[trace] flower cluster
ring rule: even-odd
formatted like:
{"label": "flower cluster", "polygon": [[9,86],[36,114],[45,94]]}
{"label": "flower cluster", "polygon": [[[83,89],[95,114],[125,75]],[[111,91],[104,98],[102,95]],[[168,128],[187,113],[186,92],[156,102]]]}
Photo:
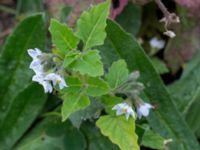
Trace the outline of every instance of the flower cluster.
{"label": "flower cluster", "polygon": [[[129,101],[131,98],[132,102],[128,101],[131,103],[133,102],[135,104],[137,111],[137,115],[140,120],[142,116],[146,117],[149,115],[150,109],[154,108],[151,104],[147,103],[144,102],[139,96],[142,91],[143,91],[144,87],[145,86],[141,83],[137,81],[140,75],[139,71],[132,72],[129,76],[128,80],[123,84],[119,87],[117,92],[120,93],[127,95],[129,97]],[[117,104],[112,108],[112,110],[116,110],[116,114],[117,116],[125,114],[127,121],[130,115],[131,116],[134,118],[135,118],[135,113],[131,105],[125,102]]]}
{"label": "flower cluster", "polygon": [[[112,108],[112,110],[116,110],[116,114],[117,116],[125,114],[127,121],[130,115],[131,116],[134,118],[135,118],[135,113],[131,106],[128,104],[124,102],[125,103],[120,103],[116,105]],[[137,115],[140,120],[143,117],[141,116],[147,117],[149,115],[150,109],[154,108],[153,106],[148,103],[141,103],[141,104],[137,106]]]}
{"label": "flower cluster", "polygon": [[48,63],[45,60],[45,56],[46,54],[41,52],[38,48],[34,48],[36,49],[30,49],[29,48],[28,53],[32,58],[33,59],[30,65],[30,69],[32,69],[35,73],[35,74],[32,79],[33,81],[37,82],[43,86],[45,93],[51,93],[53,90],[53,86],[56,86],[58,84],[60,89],[64,89],[62,88],[67,87],[66,83],[64,79],[59,73],[53,72],[47,72],[44,68],[44,66]]}

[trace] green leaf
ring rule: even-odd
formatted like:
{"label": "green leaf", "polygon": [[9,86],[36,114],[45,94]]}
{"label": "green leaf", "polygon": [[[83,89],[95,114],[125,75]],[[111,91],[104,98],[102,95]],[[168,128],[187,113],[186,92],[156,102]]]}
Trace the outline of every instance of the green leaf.
{"label": "green leaf", "polygon": [[17,16],[18,16],[23,13],[25,14],[29,13],[32,14],[30,13],[40,12],[44,11],[44,5],[42,1],[40,0],[33,0],[35,1],[29,0],[18,0],[17,3]]}
{"label": "green leaf", "polygon": [[116,20],[125,30],[126,31],[134,35],[136,35],[139,31],[141,25],[142,15],[142,11],[141,7],[135,4],[134,6],[134,4],[130,2],[130,4],[129,2],[123,10],[122,13],[119,14],[119,16],[117,16]]}
{"label": "green leaf", "polygon": [[63,98],[64,100],[61,111],[62,115],[62,121],[65,121],[72,113],[82,109],[86,107],[90,104],[90,100],[89,99],[85,94],[86,93],[83,92],[79,93],[66,93]]}
{"label": "green leaf", "polygon": [[67,67],[72,63],[79,58],[81,53],[80,52],[72,51],[70,52],[68,52],[65,56],[63,66],[66,68]]}
{"label": "green leaf", "polygon": [[89,96],[99,96],[107,94],[110,90],[110,88],[108,84],[103,79],[97,78],[88,78],[87,83],[87,91],[86,91]]}
{"label": "green leaf", "polygon": [[11,107],[10,105],[10,110],[7,114],[5,119],[1,122],[0,133],[0,146],[2,150],[5,150],[10,149],[25,132],[30,126],[41,110],[46,100],[46,95],[45,95],[41,86],[37,84],[30,84],[32,85],[28,86],[25,90],[18,94],[18,95],[13,101]]}
{"label": "green leaf", "polygon": [[107,137],[103,136],[95,125],[95,124],[88,122],[84,122],[82,126],[81,125],[81,130],[84,134],[88,140],[88,150],[119,150],[118,146],[112,143]]}
{"label": "green leaf", "polygon": [[82,75],[86,74],[93,77],[99,76],[103,75],[103,65],[100,59],[101,59],[100,54],[99,56],[99,51],[97,50],[91,50],[89,51],[88,51],[82,54],[82,56],[78,57],[80,58],[75,61],[76,62],[71,63],[71,65],[69,65],[70,68],[75,71],[79,71]]}
{"label": "green leaf", "polygon": [[191,129],[195,132],[197,131],[200,125],[199,107],[198,107],[200,103],[199,99],[200,97],[200,79],[199,75],[200,71],[199,64],[200,66],[200,52],[193,57],[193,58],[185,67],[182,75],[180,79],[168,87],[169,90],[171,94],[175,100],[174,101],[177,107],[181,111],[189,125]]}
{"label": "green leaf", "polygon": [[36,124],[36,126],[29,132],[27,134],[20,142],[15,149],[16,150],[62,150],[67,149],[80,150],[84,150],[86,147],[86,142],[82,133],[71,125],[70,122],[66,122],[62,123],[58,117],[49,117]]}
{"label": "green leaf", "polygon": [[113,63],[109,70],[109,71],[106,77],[107,80],[110,85],[111,88],[114,89],[116,88],[121,84],[128,79],[129,71],[127,68],[126,62],[123,60],[119,60],[115,62],[113,62]]}
{"label": "green leaf", "polygon": [[150,117],[147,118],[152,128],[166,139],[170,138],[174,139],[172,143],[169,143],[169,150],[175,150],[179,149],[184,150],[189,150],[193,149],[196,150],[200,149],[199,145],[194,135],[190,130],[187,124],[177,109],[172,101],[172,99],[166,89],[159,76],[156,72],[148,58],[145,54],[144,51],[134,38],[130,35],[126,33],[117,25],[113,21],[109,21],[106,29],[108,38],[110,42],[115,50],[115,54],[126,60],[128,67],[130,71],[139,70],[141,75],[140,81],[145,84],[145,88],[144,93],[146,97],[150,102],[158,105],[159,106],[155,113],[151,112]]}
{"label": "green leaf", "polygon": [[82,89],[81,89],[83,86],[83,84],[79,78],[73,77],[68,77],[67,80],[68,88],[67,88],[62,91],[70,93],[68,92],[77,93],[81,92]]}
{"label": "green leaf", "polygon": [[116,117],[118,116],[112,117],[114,116],[103,116],[99,118],[99,119],[96,123],[97,125],[100,129],[103,135],[108,136],[111,141],[119,146],[121,150],[139,150],[139,145],[138,147],[137,140],[138,138],[136,134],[135,133],[135,120],[134,122],[133,118],[129,118],[127,121],[124,116]]}
{"label": "green leaf", "polygon": [[79,41],[79,39],[75,36],[73,32],[66,24],[62,24],[56,20],[55,19],[51,19],[51,21],[50,25],[49,30],[52,36],[52,41],[55,46],[63,53],[65,54],[70,50],[76,49],[77,45]]}
{"label": "green leaf", "polygon": [[124,100],[120,97],[113,96],[107,95],[105,95],[100,98],[100,99],[105,108],[105,111],[110,114],[113,114],[114,115],[115,113],[116,112],[111,109],[116,105],[116,104],[124,102],[122,101]]}
{"label": "green leaf", "polygon": [[110,9],[109,1],[104,2],[96,6],[91,7],[88,11],[83,12],[79,19],[77,23],[77,35],[84,43],[84,48],[85,50],[98,45],[102,45],[106,36],[105,28],[106,26],[106,20],[109,14],[109,7]]}
{"label": "green leaf", "polygon": [[[29,65],[31,61],[30,57],[27,53],[27,49],[37,47],[44,50],[45,42],[45,26],[44,19],[42,14],[36,14],[38,15],[31,16],[22,21],[8,38],[2,51],[0,57],[0,98],[0,128],[2,132],[2,126],[6,120],[7,116],[10,112],[15,110],[9,109],[13,106],[18,104],[19,102],[15,100],[19,93],[26,89],[30,83],[33,73],[29,68]],[[27,128],[21,129],[24,127],[23,124],[19,125],[20,129],[18,135],[21,136],[23,129],[23,133]],[[31,121],[35,116],[31,116],[31,114],[27,114],[27,115]],[[9,146],[12,146],[17,139],[13,139]],[[42,99],[38,107],[43,105]],[[38,94],[33,92],[28,93],[31,94]],[[16,108],[16,112],[17,110],[20,108]],[[35,110],[36,113],[39,110]],[[42,93],[44,91],[41,89]],[[17,115],[14,117],[18,117]]]}
{"label": "green leaf", "polygon": [[165,147],[164,140],[166,140],[157,133],[151,130],[148,126],[146,127],[145,128],[143,124],[143,126],[139,126],[140,129],[143,130],[144,130],[143,133],[142,137],[141,144],[142,145],[149,148],[154,149],[158,149],[158,150],[166,148]]}
{"label": "green leaf", "polygon": [[88,120],[86,119],[91,120],[99,118],[100,115],[103,108],[101,103],[99,101],[95,100],[91,100],[91,104],[84,109],[82,110],[80,110],[70,115],[69,118],[72,123],[76,128],[80,128],[81,125],[83,121]]}
{"label": "green leaf", "polygon": [[163,61],[156,57],[152,57],[151,60],[152,63],[157,72],[160,74],[168,73],[169,71],[169,70],[166,65]]}

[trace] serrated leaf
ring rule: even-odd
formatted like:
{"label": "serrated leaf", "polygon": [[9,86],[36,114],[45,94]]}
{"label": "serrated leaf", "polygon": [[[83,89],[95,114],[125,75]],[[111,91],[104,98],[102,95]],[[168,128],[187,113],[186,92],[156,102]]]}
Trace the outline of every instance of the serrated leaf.
{"label": "serrated leaf", "polygon": [[89,96],[99,96],[107,94],[110,90],[110,88],[107,82],[106,83],[103,79],[97,78],[88,78],[87,83],[87,89],[86,91]]}
{"label": "serrated leaf", "polygon": [[157,74],[148,57],[144,52],[144,51],[134,38],[130,35],[124,32],[118,25],[113,22],[109,20],[108,24],[106,29],[109,42],[115,51],[115,55],[119,56],[127,62],[128,67],[130,71],[136,70],[140,71],[141,76],[140,81],[145,84],[144,94],[148,100],[152,103],[156,104],[159,106],[155,113],[151,112],[150,116],[147,119],[153,129],[165,138],[172,138],[174,141],[168,144],[170,150],[178,150],[176,149],[188,150],[192,149],[196,150],[200,149],[199,145],[194,135],[191,131],[172,101],[172,99],[167,91],[158,74]]}
{"label": "serrated leaf", "polygon": [[98,45],[102,45],[106,36],[105,28],[106,26],[106,20],[109,14],[109,7],[110,9],[109,1],[108,1],[92,7],[87,11],[83,12],[83,13],[80,17],[77,23],[77,35],[84,43],[84,48],[85,50]]}
{"label": "serrated leaf", "polygon": [[12,147],[17,141],[25,132],[30,126],[40,112],[46,100],[46,95],[45,95],[41,86],[37,84],[32,84],[25,89],[25,90],[18,94],[18,95],[13,101],[12,105],[10,106],[10,110],[7,114],[5,119],[1,122],[0,133],[0,149],[4,150],[11,149]]}
{"label": "serrated leaf", "polygon": [[52,41],[55,46],[63,53],[65,54],[70,50],[72,50],[76,48],[79,41],[79,39],[75,36],[73,32],[66,24],[62,24],[56,20],[55,19],[51,19],[51,21],[50,25],[49,30],[52,36]]}
{"label": "serrated leaf", "polygon": [[75,77],[69,77],[65,80],[67,80],[68,88],[66,88],[62,91],[65,92],[71,93],[69,92],[73,93],[77,93],[81,92],[81,87],[82,89],[83,84],[79,78]]}
{"label": "serrated leaf", "polygon": [[119,60],[115,62],[113,62],[113,63],[109,69],[109,71],[106,77],[107,80],[110,85],[111,88],[114,89],[116,88],[121,84],[128,79],[129,72],[127,68],[126,62],[123,60]]}
{"label": "serrated leaf", "polygon": [[86,94],[83,92],[79,93],[66,93],[63,98],[64,100],[61,111],[62,117],[62,121],[65,121],[72,113],[82,109],[86,107],[90,104],[90,101]]}
{"label": "serrated leaf", "polygon": [[99,76],[103,75],[103,65],[101,61],[101,56],[100,58],[99,51],[97,50],[91,50],[89,51],[88,51],[82,54],[83,55],[78,58],[80,59],[78,59],[70,65],[69,66],[72,70],[77,71],[79,71],[82,75],[86,74],[93,77]]}
{"label": "serrated leaf", "polygon": [[118,146],[114,144],[106,137],[101,134],[99,130],[95,125],[90,122],[84,122],[82,126],[81,125],[81,130],[84,134],[88,140],[87,147],[88,145],[88,150],[120,150]]}
{"label": "serrated leaf", "polygon": [[80,52],[72,51],[73,52],[68,52],[65,56],[63,66],[66,68],[67,67],[72,63],[79,58],[80,54]]}
{"label": "serrated leaf", "polygon": [[136,130],[138,135],[140,139],[140,145],[145,146],[143,147],[148,147],[148,148],[160,150],[165,148],[165,144],[164,141],[165,139],[157,133],[150,129],[149,125],[145,124],[141,124],[143,125],[137,125],[137,129]]}
{"label": "serrated leaf", "polygon": [[151,130],[146,130],[148,131],[145,131],[143,136],[142,139],[141,145],[142,145],[149,148],[154,149],[159,149],[157,150],[164,149],[165,145],[164,144],[164,138],[160,136],[160,135],[156,133]]}
{"label": "serrated leaf", "polygon": [[100,129],[103,135],[108,136],[111,141],[119,146],[121,150],[139,150],[139,145],[138,147],[137,140],[138,138],[135,132],[135,122],[133,118],[129,118],[127,121],[124,116],[119,116],[121,117],[115,116],[103,116],[99,118],[99,119],[96,123],[97,125]]}

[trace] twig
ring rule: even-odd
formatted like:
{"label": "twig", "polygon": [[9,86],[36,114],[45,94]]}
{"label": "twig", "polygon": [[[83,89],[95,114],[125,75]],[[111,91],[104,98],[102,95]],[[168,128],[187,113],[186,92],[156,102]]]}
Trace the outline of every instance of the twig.
{"label": "twig", "polygon": [[6,7],[7,6],[0,5],[0,11],[6,12],[7,13],[14,14],[15,16],[16,12],[14,9]]}

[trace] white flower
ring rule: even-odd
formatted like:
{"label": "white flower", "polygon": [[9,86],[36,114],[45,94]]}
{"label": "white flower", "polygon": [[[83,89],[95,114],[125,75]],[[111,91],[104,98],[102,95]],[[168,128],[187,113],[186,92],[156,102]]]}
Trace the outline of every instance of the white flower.
{"label": "white flower", "polygon": [[67,87],[66,83],[64,79],[60,74],[54,73],[47,73],[44,69],[44,63],[42,63],[39,57],[40,56],[45,55],[37,48],[33,49],[28,49],[28,53],[32,58],[33,59],[29,67],[31,69],[35,72],[35,74],[31,80],[37,82],[43,86],[45,93],[51,93],[53,90],[53,86],[57,85],[58,84],[60,89],[64,89],[62,88]]}
{"label": "white flower", "polygon": [[28,53],[32,58],[33,59],[29,67],[31,69],[37,74],[42,74],[43,72],[43,67],[41,63],[41,60],[37,57],[42,55],[42,52],[37,48],[34,49],[28,49]]}
{"label": "white flower", "polygon": [[43,72],[43,67],[40,60],[36,58],[34,59],[33,60],[30,65],[29,68],[33,70],[36,74],[42,74]]}
{"label": "white flower", "polygon": [[34,59],[43,54],[42,53],[38,48],[34,48],[36,49],[28,49],[28,54]]}
{"label": "white flower", "polygon": [[151,108],[152,110],[153,106],[147,103],[142,103],[144,104],[140,104],[137,108],[137,113],[139,120],[142,116],[147,117],[149,114],[149,112]]}
{"label": "white flower", "polygon": [[163,34],[170,37],[171,38],[173,38],[177,35],[172,31],[169,30],[163,33]]}
{"label": "white flower", "polygon": [[116,110],[116,115],[118,116],[124,114],[125,114],[127,121],[130,115],[134,118],[135,118],[135,112],[133,110],[131,106],[130,106],[126,103],[120,103],[116,105],[112,108],[112,110]]}
{"label": "white flower", "polygon": [[37,74],[33,76],[32,81],[33,81],[37,82],[43,86],[45,93],[51,93],[53,90],[53,88],[50,81],[47,81],[43,79],[45,78],[44,74]]}
{"label": "white flower", "polygon": [[160,49],[164,48],[165,44],[165,41],[161,39],[156,38],[158,37],[154,37],[149,41],[151,42],[149,42],[152,48]]}
{"label": "white flower", "polygon": [[58,84],[60,89],[64,89],[62,88],[67,87],[66,83],[63,77],[61,77],[61,75],[55,73],[51,73],[49,74],[45,77],[45,81],[46,80],[52,81],[54,86],[57,84]]}

